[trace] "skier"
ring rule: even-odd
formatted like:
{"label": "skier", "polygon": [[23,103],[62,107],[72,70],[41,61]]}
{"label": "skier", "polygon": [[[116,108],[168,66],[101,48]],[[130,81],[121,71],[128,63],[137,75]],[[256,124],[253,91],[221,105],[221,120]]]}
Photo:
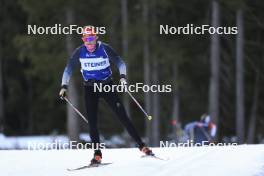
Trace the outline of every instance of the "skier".
{"label": "skier", "polygon": [[[61,87],[59,94],[62,98],[66,96],[67,89],[72,72],[75,66],[79,63],[81,67],[81,71],[84,81],[84,93],[85,103],[89,125],[89,131],[93,146],[100,146],[100,142],[99,135],[97,127],[97,116],[98,102],[99,98],[103,98],[116,113],[118,118],[126,129],[131,137],[136,141],[138,147],[145,155],[154,156],[154,154],[151,149],[146,146],[142,141],[131,121],[128,117],[123,105],[118,96],[116,91],[104,92],[103,90],[102,92],[94,91],[94,84],[111,85],[113,84],[112,77],[112,72],[110,66],[110,62],[114,64],[118,68],[120,75],[120,85],[127,86],[126,75],[126,66],[123,60],[114,51],[110,46],[98,40],[98,36],[94,31],[94,26],[85,26],[83,29],[82,40],[84,44],[75,49],[66,66],[63,73]],[[91,161],[91,164],[100,164],[102,159],[102,153],[99,147],[98,149],[94,149],[94,155]]]}
{"label": "skier", "polygon": [[216,126],[211,120],[211,119],[210,115],[206,114],[203,114],[201,117],[200,121],[197,121],[189,123],[185,126],[185,131],[196,144],[205,144],[212,143],[214,140],[216,134],[216,130],[217,130]]}

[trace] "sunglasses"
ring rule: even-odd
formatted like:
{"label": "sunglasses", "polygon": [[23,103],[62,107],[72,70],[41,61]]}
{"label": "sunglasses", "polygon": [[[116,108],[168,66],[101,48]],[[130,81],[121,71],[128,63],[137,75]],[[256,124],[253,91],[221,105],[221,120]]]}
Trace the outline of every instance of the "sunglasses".
{"label": "sunglasses", "polygon": [[89,37],[84,37],[81,39],[85,42],[90,42],[88,43],[93,42],[98,38],[96,36],[87,36]]}

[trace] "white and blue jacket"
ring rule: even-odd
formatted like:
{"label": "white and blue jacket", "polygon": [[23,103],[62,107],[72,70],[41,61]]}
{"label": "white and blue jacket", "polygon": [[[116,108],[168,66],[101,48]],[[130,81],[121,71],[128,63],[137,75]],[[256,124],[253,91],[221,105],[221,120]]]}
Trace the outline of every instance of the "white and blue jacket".
{"label": "white and blue jacket", "polygon": [[83,78],[85,81],[94,80],[99,80],[99,81],[108,79],[112,74],[111,68],[110,67],[110,63],[114,63],[117,67],[121,76],[121,77],[125,77],[126,73],[126,66],[124,62],[121,58],[122,57],[118,56],[110,46],[100,41],[98,41],[96,46],[96,50],[94,52],[90,53],[86,48],[84,44],[77,48],[75,50],[69,60],[64,70],[61,85],[66,87],[69,83],[70,78],[73,70],[78,63],[80,63],[81,71]]}

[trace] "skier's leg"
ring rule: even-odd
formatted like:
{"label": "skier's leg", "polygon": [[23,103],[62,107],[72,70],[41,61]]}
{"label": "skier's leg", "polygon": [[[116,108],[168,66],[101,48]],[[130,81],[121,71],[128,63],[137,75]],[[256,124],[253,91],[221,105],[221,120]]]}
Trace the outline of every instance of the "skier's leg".
{"label": "skier's leg", "polygon": [[123,105],[118,96],[116,92],[111,92],[111,91],[109,92],[104,92],[103,91],[102,96],[109,105],[114,111],[117,115],[118,118],[125,127],[131,137],[135,140],[138,145],[139,148],[141,148],[145,145],[144,144],[141,139],[139,135],[131,121],[128,117],[128,116]]}
{"label": "skier's leg", "polygon": [[138,134],[131,121],[128,117],[124,107],[118,96],[116,92],[108,92],[106,93],[102,93],[103,97],[106,101],[116,113],[118,117],[121,122],[125,127],[130,135],[137,143],[140,150],[141,151],[147,155],[155,156],[154,155],[154,154],[152,151],[152,150],[145,146]]}
{"label": "skier's leg", "polygon": [[85,86],[84,89],[85,99],[85,103],[87,114],[89,125],[89,130],[90,136],[92,143],[93,148],[95,149],[95,153],[97,153],[101,155],[101,151],[99,149],[100,141],[99,134],[97,126],[97,115],[98,103],[98,99],[99,97],[97,93],[93,91],[93,87],[91,86]]}

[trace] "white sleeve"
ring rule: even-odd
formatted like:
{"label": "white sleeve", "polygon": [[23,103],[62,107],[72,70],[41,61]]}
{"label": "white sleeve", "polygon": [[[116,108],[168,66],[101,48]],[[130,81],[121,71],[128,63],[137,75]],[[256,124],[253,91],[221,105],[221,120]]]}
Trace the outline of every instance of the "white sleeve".
{"label": "white sleeve", "polygon": [[210,131],[210,135],[213,137],[216,135],[217,129],[215,124],[212,124],[212,127]]}

